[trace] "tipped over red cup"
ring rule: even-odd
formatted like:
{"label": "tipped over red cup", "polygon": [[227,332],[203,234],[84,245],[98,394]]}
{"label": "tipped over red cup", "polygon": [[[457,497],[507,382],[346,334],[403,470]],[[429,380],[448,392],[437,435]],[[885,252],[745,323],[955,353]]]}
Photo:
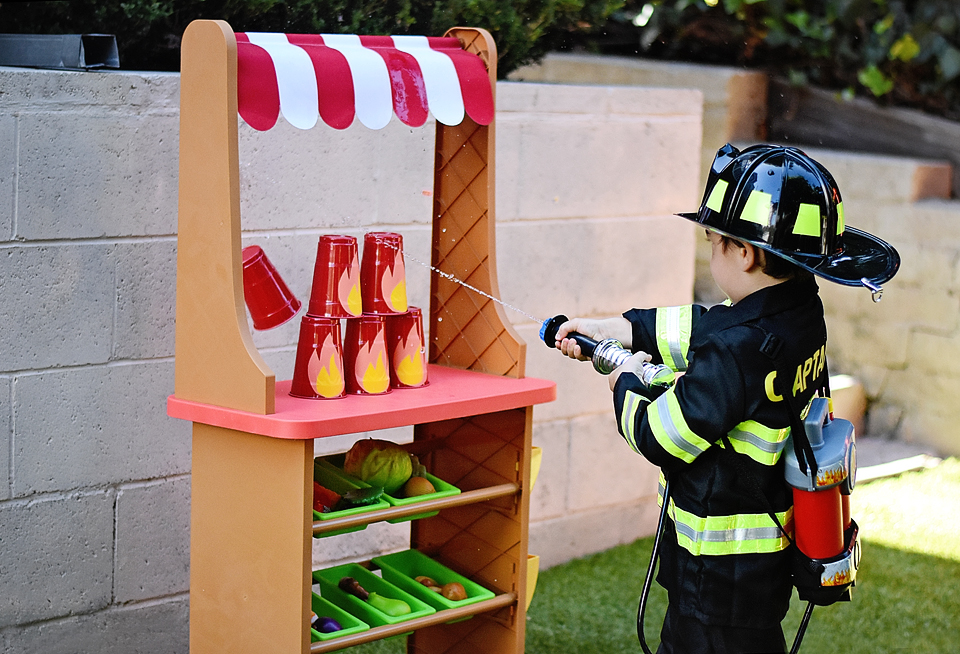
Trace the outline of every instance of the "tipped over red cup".
{"label": "tipped over red cup", "polygon": [[289,289],[259,245],[253,245],[242,249],[244,299],[253,321],[254,328],[258,330],[267,330],[281,325],[294,317],[301,307],[301,303]]}

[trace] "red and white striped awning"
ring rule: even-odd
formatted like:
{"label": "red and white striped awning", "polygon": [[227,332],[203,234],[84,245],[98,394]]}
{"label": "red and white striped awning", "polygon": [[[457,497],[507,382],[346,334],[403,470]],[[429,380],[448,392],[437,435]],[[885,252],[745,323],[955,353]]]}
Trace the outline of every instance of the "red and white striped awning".
{"label": "red and white striped awning", "polygon": [[478,124],[487,125],[493,121],[494,109],[491,85],[485,66],[478,56],[463,51],[457,38],[410,36],[303,35],[272,33],[237,33],[239,114],[252,128],[263,131],[273,128],[281,112],[287,122],[300,129],[310,129],[320,119],[332,128],[345,129],[357,118],[367,128],[380,129],[387,124],[394,113],[405,125],[422,126],[429,112],[443,125],[461,124],[465,113]]}

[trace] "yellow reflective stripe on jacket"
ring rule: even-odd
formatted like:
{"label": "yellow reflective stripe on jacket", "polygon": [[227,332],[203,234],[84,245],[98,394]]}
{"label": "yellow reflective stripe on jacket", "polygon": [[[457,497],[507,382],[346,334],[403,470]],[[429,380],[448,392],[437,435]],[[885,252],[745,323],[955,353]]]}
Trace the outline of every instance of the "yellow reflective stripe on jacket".
{"label": "yellow reflective stripe on jacket", "polygon": [[624,397],[620,420],[621,433],[626,441],[633,450],[639,454],[641,453],[637,445],[635,431],[637,414],[649,401],[648,399],[639,394],[627,391]]}
{"label": "yellow reflective stripe on jacket", "polygon": [[705,440],[692,431],[686,423],[681,411],[675,392],[675,385],[655,400],[647,409],[648,423],[656,440],[669,454],[689,464],[710,447],[711,443]]}
{"label": "yellow reflective stripe on jacket", "polygon": [[691,305],[659,308],[656,313],[656,338],[658,350],[664,363],[675,371],[685,371],[687,367],[687,361],[688,349],[692,327],[692,309]]}
{"label": "yellow reflective stripe on jacket", "polygon": [[[731,444],[736,452],[746,455],[760,464],[771,466],[776,464],[781,455],[790,432],[790,428],[775,429],[767,427],[755,421],[749,420],[741,423],[728,433]],[[723,441],[719,444],[723,447]]]}
{"label": "yellow reflective stripe on jacket", "polygon": [[[787,548],[791,542],[767,513],[701,517],[677,507],[671,497],[668,508],[668,514],[674,523],[678,544],[695,556],[768,553],[778,552]],[[792,507],[786,511],[775,513],[782,526],[792,521]],[[663,487],[661,482],[658,504],[662,506]]]}

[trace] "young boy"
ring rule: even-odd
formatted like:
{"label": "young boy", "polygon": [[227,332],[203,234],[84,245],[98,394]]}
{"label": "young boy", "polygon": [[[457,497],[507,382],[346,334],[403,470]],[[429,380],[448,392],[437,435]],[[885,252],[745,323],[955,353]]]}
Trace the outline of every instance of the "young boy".
{"label": "young boy", "polygon": [[[636,354],[610,376],[619,430],[629,445],[661,469],[661,502],[666,478],[670,478],[669,516],[662,539],[658,582],[668,591],[669,603],[658,653],[784,652],[786,645],[780,623],[786,614],[792,587],[787,533],[792,533],[792,493],[785,482],[781,455],[790,430],[815,394],[827,395],[826,328],[815,275],[837,283],[876,290],[899,269],[899,257],[893,248],[873,236],[845,226],[839,190],[829,172],[798,149],[763,145],[739,151],[728,144],[716,153],[699,213],[681,215],[704,226],[712,249],[711,274],[729,301],[710,309],[695,305],[631,311],[610,320],[572,319],[558,328],[557,345],[569,357],[583,359],[579,346],[565,335],[575,331],[598,340],[614,338]],[[641,363],[652,360],[684,373],[669,390],[653,400],[638,374]]]}

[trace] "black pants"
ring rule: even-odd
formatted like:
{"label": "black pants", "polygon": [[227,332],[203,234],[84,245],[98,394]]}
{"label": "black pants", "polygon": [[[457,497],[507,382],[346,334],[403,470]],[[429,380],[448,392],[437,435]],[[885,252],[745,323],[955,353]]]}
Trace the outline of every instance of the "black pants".
{"label": "black pants", "polygon": [[781,626],[764,629],[749,629],[706,625],[695,619],[683,616],[671,605],[667,611],[661,633],[661,643],[656,654],[783,654],[786,650],[785,638]]}

